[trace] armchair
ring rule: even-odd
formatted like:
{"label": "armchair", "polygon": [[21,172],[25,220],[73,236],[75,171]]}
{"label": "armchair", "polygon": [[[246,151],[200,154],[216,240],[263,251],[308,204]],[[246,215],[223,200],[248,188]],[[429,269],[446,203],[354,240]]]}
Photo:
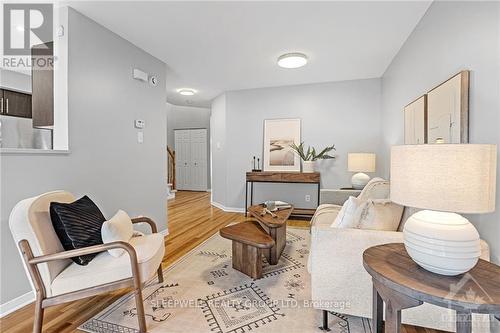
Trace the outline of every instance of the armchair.
{"label": "armchair", "polygon": [[[150,225],[152,234],[131,238],[130,243],[119,241],[69,251],[65,251],[54,230],[50,218],[49,210],[50,202],[63,202],[68,203],[76,200],[71,193],[63,191],[55,191],[46,193],[36,197],[23,200],[16,205],[12,211],[9,220],[9,225],[14,239],[18,245],[25,269],[36,297],[35,304],[35,314],[33,332],[38,333],[42,330],[44,309],[51,306],[92,296],[118,289],[132,287],[134,291],[138,316],[139,329],[141,333],[147,331],[143,305],[142,292],[143,284],[157,274],[159,283],[163,282],[161,264],[165,249],[163,235],[158,233],[155,223],[147,217],[140,217],[132,219],[132,223],[146,223]],[[91,253],[100,253],[86,266],[80,266],[70,260],[70,258]],[[111,256],[106,250],[120,248],[127,253],[117,258]]]}

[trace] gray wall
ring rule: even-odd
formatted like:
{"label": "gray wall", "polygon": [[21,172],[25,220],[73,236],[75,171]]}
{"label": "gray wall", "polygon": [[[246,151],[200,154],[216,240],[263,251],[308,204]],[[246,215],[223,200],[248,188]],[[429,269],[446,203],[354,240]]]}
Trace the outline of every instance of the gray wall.
{"label": "gray wall", "polygon": [[[185,129],[206,128],[208,131],[208,138],[210,138],[210,109],[204,108],[184,106],[180,106],[167,103],[167,141],[169,146],[173,149],[175,149],[175,142],[174,131],[177,129]],[[207,185],[209,190],[211,185],[210,178],[210,144],[207,138],[207,180],[208,180]]]}
{"label": "gray wall", "polygon": [[[322,188],[338,188],[350,185],[351,174],[347,172],[347,152],[363,151],[379,153],[381,118],[381,79],[367,79],[350,81],[293,86],[235,91],[226,93],[225,120],[225,155],[218,158],[214,156],[214,165],[223,163],[222,159],[226,161],[226,172],[221,178],[214,174],[213,183],[214,197],[218,197],[223,182],[227,181],[225,188],[226,197],[224,202],[213,200],[229,208],[244,208],[245,171],[251,171],[253,155],[262,157],[263,141],[263,124],[265,119],[282,118],[302,118],[302,139],[306,144],[321,148],[335,143],[337,159],[319,162],[322,180]],[[298,207],[316,207],[316,185],[295,185],[255,184],[255,203],[268,199],[283,200],[294,203]],[[311,202],[305,202],[305,194],[311,195]],[[213,117],[218,117],[217,111],[212,108]],[[218,129],[222,130],[222,124],[217,124]]]}
{"label": "gray wall", "polygon": [[[402,110],[405,105],[431,88],[463,69],[471,69],[470,94],[470,143],[499,143],[500,121],[499,115],[500,109],[500,48],[500,2],[447,2],[435,1],[403,46],[383,76],[383,100],[382,114],[383,124],[382,128],[385,160],[389,161],[389,150],[391,145],[404,143],[403,115]],[[491,246],[493,262],[500,263],[500,196],[498,192],[500,177],[497,177],[497,212],[492,214],[469,216],[478,229],[481,235]],[[385,167],[385,176],[389,173],[388,167]]]}
{"label": "gray wall", "polygon": [[211,116],[210,121],[211,135],[210,139],[211,145],[211,178],[212,191],[211,196],[211,201],[226,205],[226,193],[227,189],[226,174],[227,167],[226,152],[226,95],[222,94],[214,99],[211,106]]}
{"label": "gray wall", "polygon": [[[166,229],[166,144],[165,79],[166,65],[162,62],[101,26],[71,9],[69,15],[69,77],[69,117],[70,153],[65,155],[44,154],[2,155],[1,174],[1,293],[0,301],[3,303],[31,291],[8,227],[8,219],[11,209],[18,201],[51,190],[66,189],[78,196],[88,194],[102,210],[106,217],[110,217],[119,209],[125,209],[132,217],[140,214],[151,216],[159,224],[159,230]],[[132,79],[132,70],[134,66],[158,76],[160,84],[155,87]],[[146,120],[143,145],[136,142],[136,130],[133,125],[137,117]]]}

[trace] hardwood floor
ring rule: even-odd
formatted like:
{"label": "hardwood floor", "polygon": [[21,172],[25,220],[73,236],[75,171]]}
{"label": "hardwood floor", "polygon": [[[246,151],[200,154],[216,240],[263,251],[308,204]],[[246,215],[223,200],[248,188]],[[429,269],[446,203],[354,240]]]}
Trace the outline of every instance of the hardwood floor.
{"label": "hardwood floor", "polygon": [[[168,216],[169,234],[166,240],[166,254],[162,262],[163,267],[167,267],[195,247],[215,233],[221,228],[232,222],[245,221],[244,215],[237,213],[227,213],[210,205],[210,193],[202,192],[177,192],[176,199],[168,201]],[[76,329],[80,324],[105,308],[129,290],[125,289],[110,293],[52,307],[45,310],[43,332],[59,333],[72,332],[83,332]],[[0,320],[0,331],[16,333],[32,331],[34,309],[33,305],[29,305],[1,319]],[[401,333],[437,333],[437,331],[423,328],[405,326]],[[289,225],[307,227],[308,221],[289,221]]]}

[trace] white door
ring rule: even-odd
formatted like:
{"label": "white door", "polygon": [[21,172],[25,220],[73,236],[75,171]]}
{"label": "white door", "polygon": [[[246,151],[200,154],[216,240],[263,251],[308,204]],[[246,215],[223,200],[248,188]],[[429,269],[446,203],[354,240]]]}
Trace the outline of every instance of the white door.
{"label": "white door", "polygon": [[174,130],[175,141],[176,163],[176,183],[177,189],[181,190],[189,188],[189,179],[190,147],[190,134],[188,130]]}
{"label": "white door", "polygon": [[180,190],[186,190],[203,191],[207,190],[207,129],[189,129],[187,130],[175,130],[175,146],[177,162],[176,160],[177,188]]}
{"label": "white door", "polygon": [[195,130],[190,130],[191,166],[190,171],[191,189],[194,190],[204,191],[207,190],[207,129],[197,129]]}

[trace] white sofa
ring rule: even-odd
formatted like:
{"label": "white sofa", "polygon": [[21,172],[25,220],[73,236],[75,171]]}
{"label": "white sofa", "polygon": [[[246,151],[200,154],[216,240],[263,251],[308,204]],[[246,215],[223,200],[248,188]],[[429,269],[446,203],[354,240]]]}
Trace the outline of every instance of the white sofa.
{"label": "white sofa", "polygon": [[[316,309],[330,311],[350,315],[372,318],[372,285],[371,276],[367,273],[362,264],[362,254],[364,250],[372,246],[388,243],[403,242],[402,228],[407,218],[417,210],[406,207],[398,231],[384,231],[331,228],[332,224],[341,207],[333,204],[321,204],[311,222],[311,247],[308,265],[308,269],[311,275],[313,305]],[[403,323],[455,332],[455,312],[425,303],[418,307],[401,311]],[[382,179],[378,178],[371,180],[359,196],[362,200],[389,198],[389,182]],[[483,315],[474,315],[475,332],[490,332],[484,328],[489,317]],[[489,249],[486,242],[481,241],[482,252],[481,259],[489,260]],[[478,329],[480,320],[482,326]]]}

